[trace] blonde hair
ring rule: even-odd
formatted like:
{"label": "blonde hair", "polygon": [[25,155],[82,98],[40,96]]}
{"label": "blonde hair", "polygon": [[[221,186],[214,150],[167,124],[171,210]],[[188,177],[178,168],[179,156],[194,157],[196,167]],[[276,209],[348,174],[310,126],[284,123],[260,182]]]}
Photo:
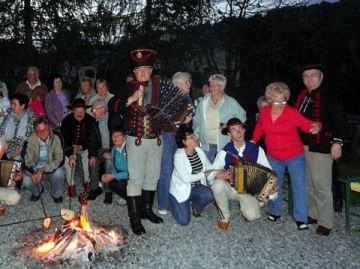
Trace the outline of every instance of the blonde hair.
{"label": "blonde hair", "polygon": [[290,90],[286,83],[280,82],[273,82],[266,87],[265,91],[265,95],[268,101],[271,101],[272,97],[275,97],[279,95],[284,96],[284,97],[287,102],[290,96]]}

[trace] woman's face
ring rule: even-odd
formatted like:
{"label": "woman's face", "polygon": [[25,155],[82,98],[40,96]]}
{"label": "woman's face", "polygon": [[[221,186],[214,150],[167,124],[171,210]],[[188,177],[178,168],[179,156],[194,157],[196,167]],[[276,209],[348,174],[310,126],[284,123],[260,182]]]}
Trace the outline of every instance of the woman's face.
{"label": "woman's face", "polygon": [[121,132],[116,132],[112,134],[112,140],[115,146],[118,146],[116,147],[121,148],[124,143],[126,138],[125,137]]}
{"label": "woman's face", "polygon": [[287,103],[285,96],[281,95],[274,95],[276,96],[272,96],[270,103],[273,111],[282,111],[285,107]]}
{"label": "woman's face", "polygon": [[190,91],[191,86],[191,82],[189,78],[186,78],[181,80],[177,83],[176,87],[177,86],[182,92],[186,93]]}
{"label": "woman's face", "polygon": [[187,148],[195,148],[199,145],[199,141],[197,137],[193,134],[188,134],[190,135],[187,135],[184,141],[184,147]]}
{"label": "woman's face", "polygon": [[221,85],[220,86],[219,80],[214,80],[210,81],[210,92],[211,94],[216,96],[221,95],[222,95],[223,92],[225,87]]}
{"label": "woman's face", "polygon": [[53,86],[56,91],[61,91],[63,86],[62,81],[60,78],[55,78],[53,82]]}
{"label": "woman's face", "polygon": [[15,99],[12,99],[11,102],[11,108],[13,113],[18,115],[23,113],[25,109],[25,105],[26,104],[20,105],[19,100]]}
{"label": "woman's face", "polygon": [[89,94],[91,90],[91,88],[90,84],[86,81],[82,82],[81,82],[80,86],[81,92],[85,95]]}
{"label": "woman's face", "polygon": [[97,83],[96,90],[100,97],[106,97],[107,93],[107,91],[108,91],[105,83],[99,83],[98,85]]}

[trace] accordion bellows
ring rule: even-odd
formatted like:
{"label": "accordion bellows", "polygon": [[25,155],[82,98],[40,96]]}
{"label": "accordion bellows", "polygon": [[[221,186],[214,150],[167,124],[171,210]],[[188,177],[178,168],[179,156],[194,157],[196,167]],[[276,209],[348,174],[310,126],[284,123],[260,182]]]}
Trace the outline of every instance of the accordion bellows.
{"label": "accordion bellows", "polygon": [[10,188],[14,189],[16,185],[15,178],[17,174],[17,173],[21,171],[21,162],[18,161],[2,160],[0,162],[0,186]]}
{"label": "accordion bellows", "polygon": [[268,199],[269,193],[272,188],[277,181],[277,177],[276,172],[266,167],[261,165],[243,161],[243,162],[235,165],[231,167],[233,175],[232,181],[230,183],[236,191],[240,194],[250,194],[256,197],[260,201],[265,203]]}

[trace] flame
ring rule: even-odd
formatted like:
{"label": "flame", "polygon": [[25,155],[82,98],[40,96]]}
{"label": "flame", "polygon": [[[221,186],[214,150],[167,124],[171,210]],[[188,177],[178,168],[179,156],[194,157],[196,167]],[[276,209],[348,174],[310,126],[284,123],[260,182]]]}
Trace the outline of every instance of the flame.
{"label": "flame", "polygon": [[48,252],[49,251],[55,247],[55,242],[53,241],[49,241],[51,242],[48,242],[40,246],[37,250],[40,254],[41,253]]}
{"label": "flame", "polygon": [[108,234],[113,240],[117,240],[118,239],[116,233],[114,231],[110,231]]}

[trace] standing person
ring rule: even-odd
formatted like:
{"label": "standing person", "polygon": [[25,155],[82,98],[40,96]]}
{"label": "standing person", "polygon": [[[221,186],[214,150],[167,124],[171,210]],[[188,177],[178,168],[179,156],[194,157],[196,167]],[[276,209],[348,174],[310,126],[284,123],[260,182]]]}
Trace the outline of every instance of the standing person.
{"label": "standing person", "polygon": [[114,145],[111,150],[111,153],[105,153],[103,158],[110,160],[111,164],[111,171],[102,175],[101,180],[104,184],[107,184],[112,191],[120,196],[126,202],[128,198],[126,188],[129,175],[127,167],[126,146],[126,135],[125,131],[119,126],[115,126],[112,130],[112,141]]}
{"label": "standing person", "polygon": [[80,98],[84,100],[85,100],[86,105],[91,105],[90,101],[92,97],[96,95],[96,93],[92,86],[91,78],[86,76],[80,80],[80,84],[79,87],[80,87],[79,91],[76,96],[75,99]]}
{"label": "standing person", "polygon": [[[96,121],[100,132],[101,142],[102,147],[98,149],[97,157],[97,161],[93,168],[90,177],[90,186],[92,191],[88,195],[88,200],[96,200],[97,196],[101,194],[96,187],[99,183],[100,176],[99,172],[103,170],[105,174],[110,174],[111,170],[111,158],[109,158],[110,152],[110,138],[111,140],[110,129],[108,123],[108,117],[107,104],[105,100],[97,99],[92,104],[92,112],[94,117]],[[112,192],[109,188],[107,184],[103,184],[103,188],[105,192],[105,197],[103,202],[106,204],[111,204],[113,200],[112,197]]]}
{"label": "standing person", "polygon": [[[221,219],[218,223],[219,229],[226,231],[228,228],[230,220],[230,215],[229,200],[234,200],[239,202],[241,212],[246,221],[253,221],[260,217],[260,203],[258,199],[248,194],[238,194],[236,190],[232,187],[228,181],[232,175],[228,171],[230,166],[235,166],[238,159],[253,163],[257,163],[270,169],[271,169],[270,165],[263,149],[255,144],[244,140],[245,138],[246,126],[238,118],[231,118],[227,123],[225,127],[222,131],[222,135],[227,135],[231,137],[231,141],[221,150],[218,153],[213,164],[213,169],[218,169],[220,170],[216,175],[212,188],[215,200],[217,204]],[[215,178],[212,173],[209,178]],[[275,186],[273,190],[277,190]]]}
{"label": "standing person", "polygon": [[47,118],[37,118],[34,123],[34,128],[35,132],[28,138],[24,145],[23,156],[23,165],[24,169],[23,184],[24,187],[29,189],[32,193],[30,201],[34,202],[39,200],[44,190],[44,187],[42,183],[43,180],[49,180],[51,183],[51,193],[54,203],[63,203],[63,198],[62,194],[65,174],[64,161],[63,140],[60,134],[52,132],[51,129],[50,124]]}
{"label": "standing person", "polygon": [[176,138],[177,149],[174,158],[174,170],[171,178],[170,191],[171,210],[176,221],[180,225],[185,226],[189,224],[191,218],[190,207],[194,217],[199,217],[205,207],[214,200],[213,194],[210,187],[208,185],[207,178],[212,171],[212,165],[208,160],[204,152],[198,145],[198,139],[194,136],[192,128],[191,128],[184,125],[177,131]]}
{"label": "standing person", "polygon": [[11,99],[11,112],[5,116],[3,121],[0,126],[0,136],[4,137],[4,138],[8,144],[7,154],[7,158],[15,160],[21,160],[21,153],[23,145],[27,138],[31,135],[34,130],[33,128],[33,124],[36,118],[35,113],[28,108],[29,102],[29,98],[25,94],[21,93],[15,93]]}
{"label": "standing person", "polygon": [[124,126],[128,132],[126,147],[128,159],[128,163],[129,179],[127,188],[128,200],[127,204],[131,228],[134,233],[138,235],[142,234],[146,232],[141,222],[141,218],[147,219],[154,223],[162,223],[163,219],[157,216],[152,209],[157,185],[160,174],[162,150],[162,138],[160,134],[162,124],[172,124],[176,115],[184,103],[180,93],[173,84],[159,79],[159,76],[152,76],[154,51],[150,49],[138,49],[131,52],[130,53],[134,69],[135,80],[125,84],[121,90],[117,92],[116,96],[108,103],[113,105],[109,110],[113,113],[118,113],[124,116]]}
{"label": "standing person", "polygon": [[104,79],[97,79],[95,83],[96,92],[98,92],[90,99],[89,104],[92,105],[92,103],[96,100],[100,99],[105,101],[107,106],[109,101],[114,95],[109,92],[109,87],[108,82]]}
{"label": "standing person", "polygon": [[53,88],[46,97],[45,102],[45,109],[52,128],[55,130],[60,130],[60,126],[63,119],[68,115],[69,111],[67,107],[70,103],[70,94],[67,90],[63,89],[63,82],[62,78],[58,75],[54,75],[52,81]]}
{"label": "standing person", "polygon": [[308,229],[307,222],[307,198],[306,175],[306,163],[303,145],[301,142],[298,128],[307,133],[316,134],[321,130],[321,123],[312,121],[305,118],[294,108],[287,106],[287,102],[290,96],[290,90],[286,84],[281,82],[275,82],[270,84],[266,87],[265,94],[270,105],[267,106],[262,109],[254,131],[252,141],[258,142],[264,134],[265,143],[267,150],[268,160],[271,166],[278,176],[278,185],[279,189],[277,199],[269,201],[270,213],[268,220],[275,222],[280,218],[282,211],[283,195],[282,186],[286,167],[290,175],[294,201],[293,216],[299,230],[304,230]]}
{"label": "standing person", "polygon": [[76,196],[76,191],[74,179],[74,169],[76,165],[76,159],[78,155],[81,155],[83,174],[83,184],[87,192],[90,191],[90,184],[89,169],[91,169],[95,166],[98,149],[101,148],[101,140],[98,127],[94,118],[86,113],[86,109],[90,107],[85,104],[85,100],[77,97],[69,107],[67,108],[73,111],[63,119],[61,126],[61,133],[64,138],[65,166],[66,177],[68,184],[68,194],[71,198]]}
{"label": "standing person", "polygon": [[36,93],[37,98],[44,104],[46,95],[47,95],[48,91],[46,84],[42,83],[39,78],[39,69],[35,66],[29,66],[27,70],[27,80],[19,83],[15,91],[15,93],[23,93],[28,89],[35,91]]}
{"label": "standing person", "polygon": [[[179,124],[185,124],[189,123],[192,118],[192,110],[191,99],[189,95],[190,90],[191,86],[191,77],[189,73],[181,72],[177,72],[172,76],[172,81],[176,89],[173,96],[177,96],[183,103],[183,108],[181,109],[179,114],[185,113],[183,116],[179,115],[178,116],[183,119],[180,120],[183,121],[176,124],[172,123],[166,123],[161,125],[162,133],[162,137],[163,149],[161,163],[161,169],[160,176],[157,188],[157,192],[158,210],[159,214],[163,215],[167,214],[170,205],[169,202],[169,197],[170,181],[174,168],[174,155],[177,148],[175,138],[177,129]],[[189,116],[185,116],[187,112]],[[179,102],[180,106],[182,104]]]}
{"label": "standing person", "polygon": [[315,136],[310,136],[306,134],[302,133],[302,140],[305,146],[305,151],[307,163],[307,171],[309,210],[308,224],[318,224],[315,234],[326,236],[330,234],[333,224],[334,217],[333,202],[331,187],[332,179],[332,164],[342,156],[342,150],[343,140],[346,134],[347,122],[343,107],[341,100],[330,87],[326,86],[323,82],[325,66],[321,64],[312,64],[304,66],[301,70],[303,82],[306,87],[299,95],[295,106],[299,109],[300,113],[310,120],[321,121],[323,125],[322,131]]}
{"label": "standing person", "polygon": [[43,105],[37,97],[35,91],[28,89],[25,92],[24,90],[24,94],[28,96],[29,100],[29,109],[34,112],[36,117],[46,117],[46,113]]}
{"label": "standing person", "polygon": [[209,77],[210,89],[210,94],[207,95],[202,99],[197,108],[193,121],[194,134],[200,139],[201,145],[211,164],[214,160],[217,152],[229,142],[229,137],[221,135],[221,125],[225,124],[230,118],[239,118],[242,122],[246,122],[246,112],[235,99],[225,94],[224,90],[225,90],[227,79],[222,75],[216,74]]}

